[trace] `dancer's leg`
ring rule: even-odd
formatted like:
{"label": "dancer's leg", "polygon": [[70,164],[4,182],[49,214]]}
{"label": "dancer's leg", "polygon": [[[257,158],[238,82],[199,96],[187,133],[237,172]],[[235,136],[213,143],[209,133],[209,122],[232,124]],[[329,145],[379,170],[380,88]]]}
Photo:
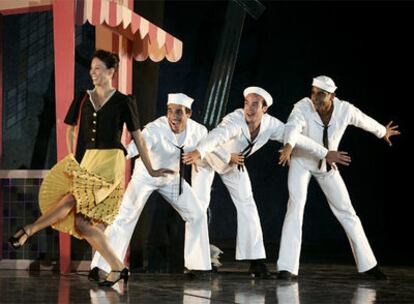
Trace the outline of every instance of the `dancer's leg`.
{"label": "dancer's leg", "polygon": [[[111,270],[115,270],[120,271],[125,267],[121,260],[117,256],[110,245],[106,236],[102,230],[95,226],[91,224],[89,220],[85,219],[82,215],[78,214],[75,219],[76,227],[81,234],[95,250],[99,252],[102,257],[107,261],[111,268]],[[118,277],[120,273],[110,273],[106,280],[115,281]]]}
{"label": "dancer's leg", "polygon": [[28,237],[66,217],[75,205],[75,200],[72,194],[67,194],[55,205],[49,209],[43,214],[33,223],[25,226],[24,229],[27,234],[21,233],[21,230],[17,231],[14,235],[15,238],[20,236],[18,244],[22,245],[25,243]]}

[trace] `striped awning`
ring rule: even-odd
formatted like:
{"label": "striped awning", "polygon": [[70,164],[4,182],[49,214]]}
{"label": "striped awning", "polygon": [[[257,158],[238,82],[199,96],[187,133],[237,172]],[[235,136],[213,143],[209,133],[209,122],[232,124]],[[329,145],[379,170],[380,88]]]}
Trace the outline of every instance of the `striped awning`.
{"label": "striped awning", "polygon": [[171,62],[176,62],[181,59],[183,43],[176,38],[126,7],[118,4],[112,0],[77,0],[76,15],[76,24],[81,25],[87,22],[93,25],[103,25],[125,37],[132,42],[132,55],[136,61],[145,61],[148,57],[153,61],[158,62],[165,58]]}

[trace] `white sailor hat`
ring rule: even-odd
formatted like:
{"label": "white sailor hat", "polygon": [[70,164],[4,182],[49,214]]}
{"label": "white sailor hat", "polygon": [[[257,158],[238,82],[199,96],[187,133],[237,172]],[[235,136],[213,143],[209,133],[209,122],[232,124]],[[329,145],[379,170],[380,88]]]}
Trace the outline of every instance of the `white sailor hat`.
{"label": "white sailor hat", "polygon": [[314,86],[326,91],[330,93],[334,93],[337,88],[334,82],[331,78],[327,76],[322,75],[314,78],[313,79],[312,86]]}
{"label": "white sailor hat", "polygon": [[259,95],[264,98],[265,101],[267,106],[270,107],[273,103],[273,99],[271,95],[265,90],[259,87],[255,86],[251,86],[246,88],[243,93],[244,97],[245,97],[249,94],[253,93]]}
{"label": "white sailor hat", "polygon": [[167,105],[169,104],[173,104],[182,105],[191,110],[191,106],[194,100],[194,99],[190,97],[185,94],[181,93],[170,93],[169,95],[168,93],[168,98]]}

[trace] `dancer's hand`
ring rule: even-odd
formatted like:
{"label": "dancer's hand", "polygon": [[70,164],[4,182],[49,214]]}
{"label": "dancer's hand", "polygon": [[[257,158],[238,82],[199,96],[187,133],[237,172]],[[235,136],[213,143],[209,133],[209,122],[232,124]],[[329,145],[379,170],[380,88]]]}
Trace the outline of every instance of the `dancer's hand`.
{"label": "dancer's hand", "polygon": [[290,159],[293,148],[292,147],[289,143],[286,143],[278,152],[280,153],[279,157],[279,161],[278,164],[284,166],[287,164],[290,165]]}
{"label": "dancer's hand", "polygon": [[236,165],[244,165],[245,157],[244,155],[239,154],[235,153],[231,153],[230,161],[229,164],[231,165],[235,164]]}
{"label": "dancer's hand", "polygon": [[328,151],[328,152],[325,158],[327,163],[335,170],[337,170],[337,168],[336,164],[340,164],[348,167],[351,161],[351,157],[347,154],[349,153],[342,151]]}
{"label": "dancer's hand", "polygon": [[183,153],[182,160],[183,163],[187,165],[196,164],[196,163],[200,158],[201,156],[199,151],[197,150],[192,151]]}
{"label": "dancer's hand", "polygon": [[386,133],[383,138],[389,145],[390,146],[392,146],[390,139],[391,136],[400,135],[401,133],[398,129],[397,131],[398,125],[392,125],[393,123],[393,121],[390,121],[386,126]]}

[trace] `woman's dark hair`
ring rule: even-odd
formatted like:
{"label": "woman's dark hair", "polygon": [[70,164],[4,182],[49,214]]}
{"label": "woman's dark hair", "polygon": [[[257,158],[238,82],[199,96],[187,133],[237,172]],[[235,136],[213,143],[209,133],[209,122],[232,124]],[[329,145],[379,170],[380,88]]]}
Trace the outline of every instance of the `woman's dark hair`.
{"label": "woman's dark hair", "polygon": [[97,58],[103,62],[109,70],[109,68],[112,68],[117,69],[119,64],[119,57],[118,55],[107,51],[101,50],[96,50],[93,55],[92,58]]}

